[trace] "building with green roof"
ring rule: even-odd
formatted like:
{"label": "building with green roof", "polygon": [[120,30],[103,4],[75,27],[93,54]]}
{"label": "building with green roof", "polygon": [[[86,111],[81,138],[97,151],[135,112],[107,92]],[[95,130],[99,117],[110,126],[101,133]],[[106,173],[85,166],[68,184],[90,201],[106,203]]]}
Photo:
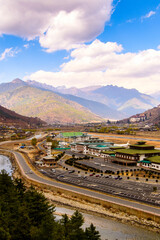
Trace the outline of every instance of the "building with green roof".
{"label": "building with green roof", "polygon": [[95,139],[94,137],[92,140],[92,138],[88,140],[83,142],[72,143],[70,144],[71,148],[72,151],[79,152],[81,153],[94,155],[99,156],[101,155],[102,151],[107,150],[114,144],[111,142],[103,142],[105,141],[97,138]]}
{"label": "building with green roof", "polygon": [[88,134],[80,132],[62,132],[58,134],[57,137],[59,139],[64,141],[73,142],[82,141],[89,140],[90,138],[90,136]]}
{"label": "building with green roof", "polygon": [[137,165],[140,166],[147,168],[149,168],[153,169],[158,170],[160,171],[160,156],[152,156],[154,157],[150,157],[143,160],[139,161]]}
{"label": "building with green roof", "polygon": [[119,149],[115,151],[117,153],[115,154],[116,160],[117,162],[123,160],[121,161],[126,162],[126,166],[127,165],[131,163],[132,165],[132,162],[136,164],[139,161],[143,161],[141,160],[147,159],[151,157],[158,156],[160,156],[160,150],[156,149],[155,148],[153,145],[148,145],[144,142],[137,142],[137,144],[131,145],[130,145],[129,149]]}

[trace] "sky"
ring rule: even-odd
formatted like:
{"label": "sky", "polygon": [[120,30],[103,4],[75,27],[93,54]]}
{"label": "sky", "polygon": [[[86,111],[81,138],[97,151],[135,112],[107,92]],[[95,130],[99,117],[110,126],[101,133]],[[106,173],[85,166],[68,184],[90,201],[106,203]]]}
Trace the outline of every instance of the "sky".
{"label": "sky", "polygon": [[29,79],[55,86],[78,87],[78,88],[96,85],[115,85],[127,88],[135,88],[141,92],[150,94],[160,90],[159,84],[160,80],[160,0],[64,0],[55,1],[51,0],[0,0],[0,83],[9,82],[16,78],[27,80]]}

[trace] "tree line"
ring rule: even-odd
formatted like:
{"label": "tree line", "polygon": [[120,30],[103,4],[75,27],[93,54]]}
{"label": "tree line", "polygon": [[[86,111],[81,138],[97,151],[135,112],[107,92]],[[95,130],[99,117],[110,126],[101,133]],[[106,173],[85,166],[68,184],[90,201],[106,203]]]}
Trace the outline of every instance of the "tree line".
{"label": "tree line", "polygon": [[69,240],[100,240],[100,234],[92,223],[88,228],[83,229],[82,227],[84,220],[83,215],[76,210],[70,218],[66,214],[62,215],[62,220],[56,221],[54,213],[55,207],[51,204],[48,201],[43,194],[38,192],[32,187],[27,189],[21,179],[17,179],[13,180],[4,170],[0,174],[0,239],[3,240]]}

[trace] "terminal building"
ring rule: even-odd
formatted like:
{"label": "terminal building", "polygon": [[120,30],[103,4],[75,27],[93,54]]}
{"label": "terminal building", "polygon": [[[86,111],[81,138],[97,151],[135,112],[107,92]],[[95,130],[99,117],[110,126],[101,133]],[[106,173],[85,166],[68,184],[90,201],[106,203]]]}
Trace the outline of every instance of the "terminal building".
{"label": "terminal building", "polygon": [[124,165],[137,165],[137,162],[142,161],[142,160],[157,156],[160,156],[160,150],[155,149],[155,147],[151,145],[147,145],[144,141],[139,141],[141,142],[137,142],[137,144],[131,145],[130,144],[129,149],[120,149],[115,151],[115,159],[114,161],[118,163],[122,163]]}
{"label": "terminal building", "polygon": [[156,170],[160,170],[160,156],[152,156],[154,157],[150,157],[140,161],[136,164],[139,166],[141,166],[145,168],[148,168]]}
{"label": "terminal building", "polygon": [[71,150],[77,152],[85,154],[88,154],[97,156],[101,156],[102,152],[106,150],[109,150],[112,145],[113,147],[113,143],[109,142],[104,142],[104,140],[101,140],[97,138],[90,138],[90,139],[83,142],[74,143],[70,144],[71,146]]}

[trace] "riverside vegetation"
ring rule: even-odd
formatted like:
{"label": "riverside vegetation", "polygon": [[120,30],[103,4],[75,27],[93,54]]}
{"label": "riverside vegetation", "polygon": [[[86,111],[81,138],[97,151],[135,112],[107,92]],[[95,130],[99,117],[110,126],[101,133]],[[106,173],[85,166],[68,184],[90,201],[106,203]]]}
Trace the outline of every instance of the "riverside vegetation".
{"label": "riverside vegetation", "polygon": [[56,221],[54,214],[55,209],[53,205],[50,204],[44,196],[44,195],[38,192],[32,187],[27,189],[21,179],[12,180],[12,178],[3,170],[0,174],[0,239],[3,240],[40,240],[38,239],[45,240],[101,240],[99,233],[93,224],[89,227],[84,230],[82,227],[84,220],[83,215],[77,211],[69,218],[66,214],[62,215],[61,221]]}

